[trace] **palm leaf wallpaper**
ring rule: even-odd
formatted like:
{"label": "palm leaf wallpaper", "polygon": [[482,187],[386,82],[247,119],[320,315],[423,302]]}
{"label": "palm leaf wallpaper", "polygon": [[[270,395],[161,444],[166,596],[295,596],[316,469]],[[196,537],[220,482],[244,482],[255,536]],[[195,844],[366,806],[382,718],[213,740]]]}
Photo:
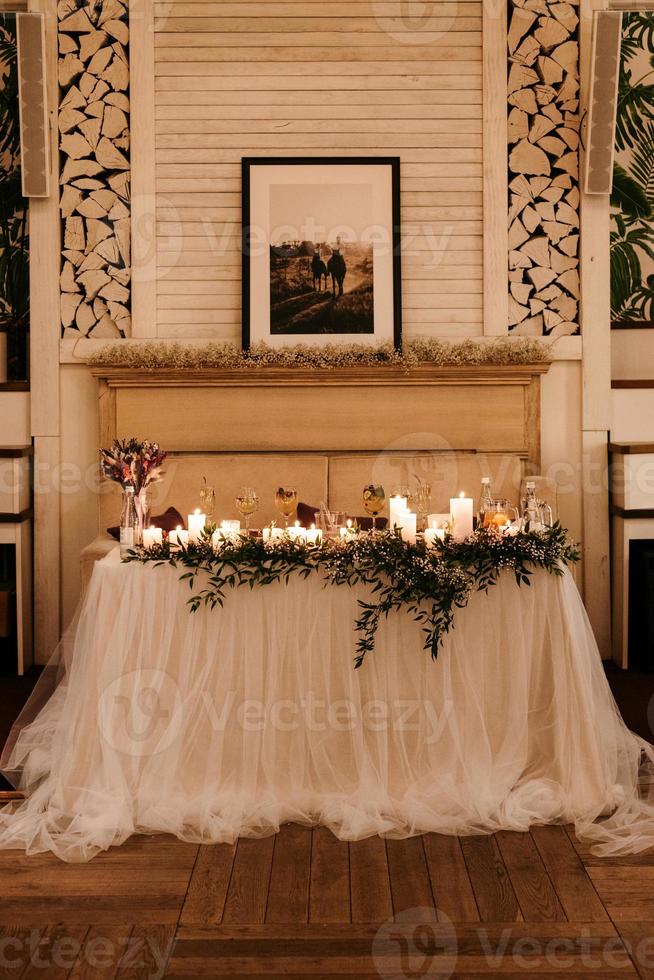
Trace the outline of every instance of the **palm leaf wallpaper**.
{"label": "palm leaf wallpaper", "polygon": [[611,199],[611,315],[613,324],[625,325],[629,324],[654,326],[654,13],[624,13],[616,127],[616,148]]}

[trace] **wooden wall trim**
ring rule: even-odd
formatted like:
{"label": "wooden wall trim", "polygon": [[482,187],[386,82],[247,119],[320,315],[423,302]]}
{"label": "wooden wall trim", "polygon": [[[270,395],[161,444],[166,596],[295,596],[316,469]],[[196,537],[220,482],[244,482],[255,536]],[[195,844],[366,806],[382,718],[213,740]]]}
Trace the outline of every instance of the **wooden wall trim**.
{"label": "wooden wall trim", "polygon": [[[608,481],[602,477],[608,472],[608,434],[611,422],[610,258],[609,254],[610,218],[608,196],[581,193],[581,255],[581,326],[583,339],[582,450],[584,466],[583,497],[584,559],[584,599],[601,653],[604,658],[610,656],[611,638],[611,592]],[[582,0],[580,7],[580,92],[582,116],[587,118],[585,112],[590,90],[593,12],[606,6],[603,0]]]}
{"label": "wooden wall trim", "polygon": [[46,78],[51,145],[50,162],[50,196],[45,198],[32,198],[29,205],[30,259],[30,375],[32,391],[38,392],[38,398],[31,398],[31,428],[33,436],[58,436],[60,429],[58,350],[59,340],[57,324],[60,299],[59,274],[61,243],[58,204],[55,190],[58,186],[57,116],[58,102],[57,73],[57,23],[56,0],[31,0],[30,11],[44,13],[46,45]]}
{"label": "wooden wall trim", "polygon": [[34,438],[34,470],[43,482],[34,492],[34,579],[36,586],[34,609],[34,651],[37,662],[44,664],[52,654],[60,638],[60,493],[55,474],[59,472],[60,436],[59,317],[60,295],[59,276],[61,253],[59,206],[54,188],[58,187],[57,117],[58,103],[57,70],[57,0],[30,0],[29,10],[45,14],[47,92],[51,142],[51,195],[47,198],[31,199],[29,211],[30,235],[30,318],[31,432]]}
{"label": "wooden wall trim", "polygon": [[530,384],[532,380],[548,372],[550,363],[540,362],[535,364],[446,367],[424,366],[405,369],[392,367],[358,368],[343,368],[325,371],[314,370],[269,368],[215,369],[161,369],[153,370],[116,367],[98,367],[92,369],[92,376],[102,379],[109,388],[134,387],[167,387],[280,386],[307,386],[311,387],[344,386],[369,387],[392,384],[400,386],[413,385],[501,385]]}
{"label": "wooden wall trim", "polygon": [[156,222],[155,113],[154,3],[130,5],[130,64],[131,146],[131,207],[132,273],[131,296],[132,323],[131,336],[140,338],[155,337],[157,333],[157,301]]}
{"label": "wooden wall trim", "polygon": [[483,242],[483,335],[505,335],[508,331],[508,298],[506,284],[508,233],[506,218],[508,202],[507,151],[508,136],[506,102],[507,71],[506,46],[507,0],[497,0],[497,3],[483,3]]}

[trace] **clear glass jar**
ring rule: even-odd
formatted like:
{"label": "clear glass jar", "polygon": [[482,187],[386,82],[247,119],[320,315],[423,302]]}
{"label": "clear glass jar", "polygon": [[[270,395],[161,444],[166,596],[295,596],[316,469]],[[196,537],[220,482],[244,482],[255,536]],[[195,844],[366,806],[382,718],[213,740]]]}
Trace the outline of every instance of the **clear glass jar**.
{"label": "clear glass jar", "polygon": [[132,486],[126,486],[123,490],[123,501],[120,528],[120,557],[123,558],[127,557],[129,551],[132,550],[140,544],[142,539],[138,515],[136,510],[134,489]]}

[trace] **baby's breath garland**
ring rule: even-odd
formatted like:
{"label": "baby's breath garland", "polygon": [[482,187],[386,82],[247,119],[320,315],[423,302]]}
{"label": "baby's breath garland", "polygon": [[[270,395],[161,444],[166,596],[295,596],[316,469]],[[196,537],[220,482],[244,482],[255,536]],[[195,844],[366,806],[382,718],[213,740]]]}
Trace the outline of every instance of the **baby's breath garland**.
{"label": "baby's breath garland", "polygon": [[192,369],[214,368],[219,369],[274,367],[281,368],[329,369],[382,365],[409,368],[424,364],[441,367],[524,364],[546,362],[550,356],[549,345],[533,338],[499,338],[484,344],[470,339],[458,342],[425,338],[416,338],[405,341],[400,351],[390,343],[375,345],[356,344],[328,345],[317,347],[301,344],[275,348],[259,342],[246,351],[231,343],[210,343],[203,345],[185,345],[178,343],[152,342],[133,344],[122,342],[106,345],[89,357],[88,362],[94,365],[156,370],[163,368]]}
{"label": "baby's breath garland", "polygon": [[421,541],[414,546],[405,544],[398,533],[384,531],[361,534],[349,541],[326,541],[322,547],[311,548],[285,537],[265,543],[260,539],[242,537],[224,542],[219,551],[213,551],[209,529],[200,541],[172,552],[167,543],[133,551],[127,561],[151,562],[157,565],[166,563],[188,569],[180,577],[196,590],[188,602],[193,612],[203,605],[212,608],[223,605],[228,590],[243,586],[253,587],[288,581],[295,573],[305,578],[318,571],[329,585],[367,584],[371,589],[371,601],[358,600],[362,612],[356,621],[357,643],[356,667],[361,666],[366,655],[374,650],[376,632],[381,619],[403,606],[423,628],[426,648],[435,660],[444,635],[451,629],[456,608],[464,608],[473,592],[492,588],[505,568],[513,571],[518,585],[529,585],[533,568],[542,568],[551,574],[562,575],[564,565],[578,561],[579,552],[559,523],[544,530],[502,534],[495,529],[481,529],[459,544],[450,535],[428,550]]}

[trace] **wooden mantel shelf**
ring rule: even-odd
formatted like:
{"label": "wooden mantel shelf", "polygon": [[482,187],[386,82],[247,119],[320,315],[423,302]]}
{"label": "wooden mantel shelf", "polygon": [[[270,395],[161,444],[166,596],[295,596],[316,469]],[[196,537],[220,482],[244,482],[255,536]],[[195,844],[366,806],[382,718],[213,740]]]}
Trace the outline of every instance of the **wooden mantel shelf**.
{"label": "wooden mantel shelf", "polygon": [[528,462],[534,473],[540,464],[540,380],[550,367],[548,361],[529,364],[395,367],[387,365],[325,369],[296,369],[267,367],[226,369],[92,367],[98,382],[101,445],[108,445],[112,439],[146,434],[174,453],[312,452],[385,452],[399,447],[406,451],[439,449],[513,454]]}
{"label": "wooden mantel shelf", "polygon": [[263,367],[251,368],[159,368],[151,369],[124,367],[94,367],[91,374],[112,388],[143,387],[177,387],[298,386],[321,387],[325,386],[446,385],[487,384],[528,385],[535,378],[548,372],[550,365],[548,361],[528,364],[450,366],[446,367],[428,365],[406,368],[385,365],[347,368],[313,369]]}

